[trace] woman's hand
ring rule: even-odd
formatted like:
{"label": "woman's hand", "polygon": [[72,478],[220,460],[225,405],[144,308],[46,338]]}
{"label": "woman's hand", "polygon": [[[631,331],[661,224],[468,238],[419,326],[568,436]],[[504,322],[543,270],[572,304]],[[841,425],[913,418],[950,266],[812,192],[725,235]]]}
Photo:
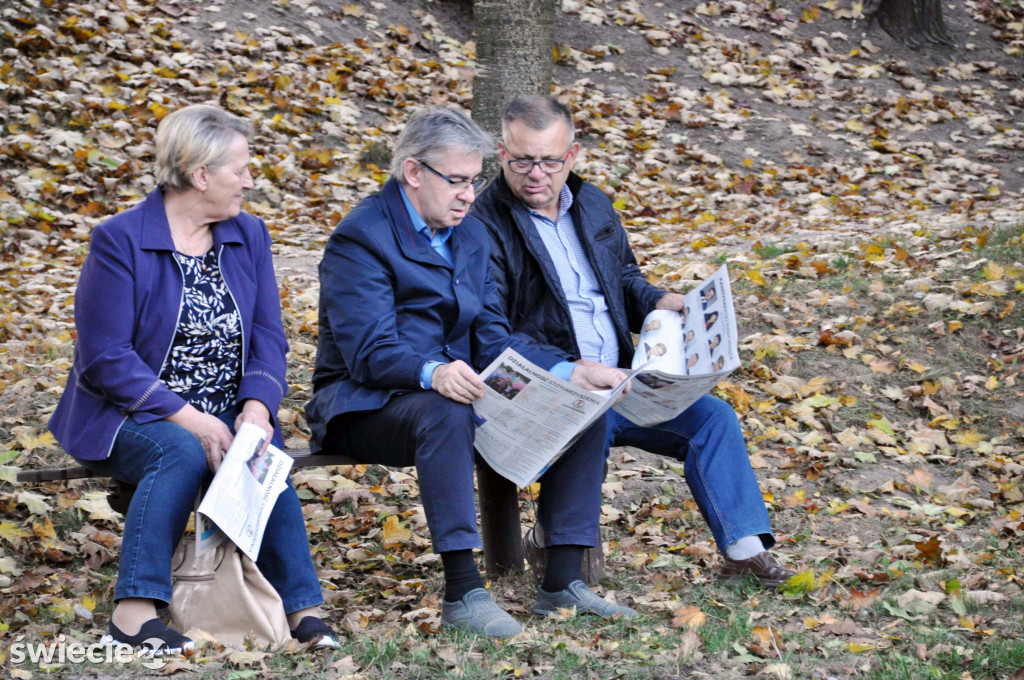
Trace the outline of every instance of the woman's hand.
{"label": "woman's hand", "polygon": [[216,472],[223,458],[233,439],[230,429],[218,418],[195,409],[192,405],[188,404],[166,419],[184,428],[198,438],[205,452],[208,466],[211,471]]}
{"label": "woman's hand", "polygon": [[262,455],[267,449],[274,434],[274,426],[270,418],[269,410],[261,401],[254,399],[249,399],[244,402],[243,408],[236,418],[234,428],[236,432],[240,429],[243,424],[247,423],[255,425],[263,429],[266,434],[263,444],[256,455]]}

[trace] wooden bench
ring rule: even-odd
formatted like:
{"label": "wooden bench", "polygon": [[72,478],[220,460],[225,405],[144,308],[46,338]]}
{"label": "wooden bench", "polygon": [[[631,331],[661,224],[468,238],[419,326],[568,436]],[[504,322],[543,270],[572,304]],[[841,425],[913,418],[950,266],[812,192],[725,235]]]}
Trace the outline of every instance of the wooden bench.
{"label": "wooden bench", "polygon": [[[487,574],[499,575],[512,571],[522,571],[524,567],[524,554],[522,541],[517,489],[515,485],[495,472],[488,465],[480,463],[477,467],[477,483],[480,500],[481,531]],[[21,483],[34,483],[103,477],[81,466],[71,466],[60,468],[36,469],[18,471],[17,480]],[[294,459],[293,469],[311,467],[323,467],[341,465],[356,465],[365,463],[342,455],[312,455],[308,449],[286,449],[287,453]],[[108,501],[111,507],[122,514],[126,513],[135,489],[133,485],[112,480]]]}

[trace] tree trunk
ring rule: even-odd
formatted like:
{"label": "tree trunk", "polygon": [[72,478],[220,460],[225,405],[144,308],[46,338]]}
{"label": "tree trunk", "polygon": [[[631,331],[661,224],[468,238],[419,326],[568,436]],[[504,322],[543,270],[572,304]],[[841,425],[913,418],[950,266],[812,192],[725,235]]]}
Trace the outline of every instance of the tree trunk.
{"label": "tree trunk", "polygon": [[874,0],[865,9],[865,14],[871,18],[876,19],[885,32],[898,41],[914,47],[920,46],[924,41],[952,46],[952,40],[948,33],[943,17],[941,0]]}
{"label": "tree trunk", "polygon": [[[555,0],[473,0],[477,58],[473,87],[472,117],[476,123],[496,137],[500,136],[502,115],[507,104],[516,96],[526,94],[551,94],[552,80],[555,16]],[[484,166],[489,177],[497,172],[497,161]]]}
{"label": "tree trunk", "polygon": [[[530,94],[551,94],[552,83],[555,18],[555,0],[473,0],[476,44],[476,69],[474,77],[472,115],[475,122],[497,138],[501,136],[501,118],[508,103],[516,96]],[[489,523],[482,527],[485,545],[502,546],[501,550],[493,549],[489,552],[497,557],[486,564],[488,576],[522,568],[523,553],[517,514],[513,524],[508,516],[499,525]],[[482,472],[478,466],[478,482],[481,506],[488,503],[509,504],[508,493],[515,494],[515,487],[495,473]],[[595,583],[604,577],[604,563],[601,545],[586,551],[583,562],[583,577],[589,583]],[[545,561],[542,548],[538,547],[531,556],[539,560],[533,564],[535,575],[542,575]],[[497,160],[492,158],[484,167],[485,175],[494,176],[499,170]],[[515,546],[507,545],[511,539]]]}

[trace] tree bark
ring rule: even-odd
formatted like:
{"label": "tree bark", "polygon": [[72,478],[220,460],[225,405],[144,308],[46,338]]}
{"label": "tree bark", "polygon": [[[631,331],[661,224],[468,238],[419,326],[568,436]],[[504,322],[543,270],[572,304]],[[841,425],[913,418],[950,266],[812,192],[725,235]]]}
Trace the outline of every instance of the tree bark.
{"label": "tree bark", "polygon": [[953,41],[949,35],[943,17],[941,0],[873,0],[865,9],[865,14],[878,21],[883,30],[895,40],[914,47],[920,46],[925,41],[938,44],[952,45]]}
{"label": "tree bark", "polygon": [[[551,94],[552,81],[555,15],[555,0],[473,0],[476,43],[476,68],[474,77],[472,115],[474,121],[497,138],[501,131],[501,117],[508,103],[516,96],[527,94]],[[496,161],[484,167],[489,176],[498,171]]]}

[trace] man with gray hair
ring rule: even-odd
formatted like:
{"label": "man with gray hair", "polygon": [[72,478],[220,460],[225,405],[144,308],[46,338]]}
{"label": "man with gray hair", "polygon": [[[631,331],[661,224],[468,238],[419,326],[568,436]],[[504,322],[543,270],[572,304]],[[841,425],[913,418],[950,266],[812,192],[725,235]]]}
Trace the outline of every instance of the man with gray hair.
{"label": "man with gray hair", "polygon": [[[502,173],[480,196],[472,213],[486,224],[492,239],[493,274],[505,312],[516,336],[542,342],[551,351],[561,351],[581,362],[629,367],[635,350],[630,332],[639,332],[645,316],[654,309],[683,311],[684,297],[652,286],[641,272],[611,201],[600,189],[571,172],[579,150],[569,109],[553,98],[539,95],[513,99],[503,117],[503,142],[499,144]],[[773,588],[795,575],[767,551],[775,541],[762,495],[751,465],[738,418],[730,404],[707,394],[674,419],[652,427],[640,427],[611,410],[607,417],[607,445],[632,446],[683,461],[687,484],[725,559],[720,579],[734,583],[749,577]],[[538,523],[546,535],[553,528],[542,520]]]}
{"label": "man with gray hair", "polygon": [[[327,244],[320,266],[319,337],[311,400],[306,406],[313,452],[341,453],[367,462],[399,467],[415,466],[434,551],[441,556],[446,580],[441,624],[495,637],[515,636],[522,627],[493,601],[473,560],[472,549],[480,546],[474,500],[474,417],[471,403],[482,396],[484,387],[477,373],[510,346],[544,369],[556,369],[573,382],[588,389],[608,388],[626,379],[622,371],[604,366],[577,366],[527,340],[513,339],[491,279],[488,238],[483,225],[467,214],[483,181],[480,175],[484,156],[493,153],[493,140],[461,112],[440,108],[414,114],[399,138],[393,155],[392,176],[379,193],[364,199],[338,224]],[[543,585],[533,609],[543,613],[571,607],[603,615],[635,615],[634,611],[599,598],[579,580],[584,547],[598,543],[605,426],[602,418],[543,475],[538,515],[557,530],[553,533],[555,572]]]}

